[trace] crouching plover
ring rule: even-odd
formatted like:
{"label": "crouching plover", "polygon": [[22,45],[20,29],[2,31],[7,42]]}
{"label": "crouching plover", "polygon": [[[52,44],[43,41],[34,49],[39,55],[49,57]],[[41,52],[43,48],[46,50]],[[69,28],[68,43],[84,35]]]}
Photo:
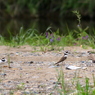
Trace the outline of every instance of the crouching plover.
{"label": "crouching plover", "polygon": [[65,61],[66,60],[69,53],[68,51],[65,51],[63,56],[59,61],[54,64],[58,66],[59,66],[59,63]]}
{"label": "crouching plover", "polygon": [[89,60],[92,60],[92,63],[95,63],[95,58],[92,52],[90,51],[88,51],[89,55],[89,58],[88,56]]}
{"label": "crouching plover", "polygon": [[1,60],[0,58],[0,63],[5,62],[8,60],[4,58],[2,58]]}

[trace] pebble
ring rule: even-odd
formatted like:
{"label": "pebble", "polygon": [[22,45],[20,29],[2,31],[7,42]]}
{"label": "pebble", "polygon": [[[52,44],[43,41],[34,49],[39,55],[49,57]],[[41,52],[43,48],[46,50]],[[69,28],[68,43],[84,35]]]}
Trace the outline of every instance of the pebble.
{"label": "pebble", "polygon": [[73,66],[69,66],[65,68],[68,70],[72,70],[81,69],[81,67]]}
{"label": "pebble", "polygon": [[8,74],[4,73],[1,73],[2,76],[6,76]]}

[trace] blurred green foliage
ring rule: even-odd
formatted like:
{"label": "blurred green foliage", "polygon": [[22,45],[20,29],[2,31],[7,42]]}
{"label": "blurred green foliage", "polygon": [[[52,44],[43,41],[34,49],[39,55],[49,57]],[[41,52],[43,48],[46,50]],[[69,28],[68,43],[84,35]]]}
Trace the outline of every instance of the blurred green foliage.
{"label": "blurred green foliage", "polygon": [[56,0],[58,1],[52,0],[0,0],[0,13],[2,17],[49,17],[53,15],[54,16],[59,16],[63,17],[63,16],[65,17],[70,16],[68,17],[72,16],[72,15],[71,11],[76,10],[78,10],[82,15],[83,16],[90,16],[88,17],[93,18],[95,14],[94,12],[95,8],[94,5],[95,7],[95,0]]}

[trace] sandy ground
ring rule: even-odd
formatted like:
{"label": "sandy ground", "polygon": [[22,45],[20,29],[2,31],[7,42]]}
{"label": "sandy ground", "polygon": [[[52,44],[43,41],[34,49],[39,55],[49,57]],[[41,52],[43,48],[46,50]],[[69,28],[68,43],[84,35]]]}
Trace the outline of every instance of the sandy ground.
{"label": "sandy ground", "polygon": [[[30,90],[38,95],[40,95],[39,93],[43,93],[41,95],[49,95],[50,91],[53,90],[54,84],[55,83],[57,82],[58,75],[58,71],[60,71],[61,67],[62,67],[64,74],[65,80],[66,80],[68,84],[72,82],[69,80],[73,80],[77,75],[79,79],[80,78],[81,83],[83,83],[85,78],[86,77],[90,79],[90,83],[93,83],[93,79],[92,74],[95,74],[95,68],[94,64],[90,66],[86,66],[86,69],[70,70],[66,70],[65,66],[63,65],[66,64],[73,65],[78,66],[78,64],[77,62],[86,61],[88,62],[89,61],[86,53],[90,50],[91,51],[95,51],[95,50],[90,48],[84,49],[81,47],[65,47],[64,50],[59,51],[45,51],[47,52],[37,51],[37,53],[34,49],[34,47],[27,46],[15,47],[14,48],[5,46],[0,46],[0,58],[1,58],[5,57],[8,61],[4,63],[0,63],[0,73],[1,79],[0,89],[2,89],[0,92],[1,94],[4,93],[3,91],[7,90],[5,95],[8,95],[9,91],[8,93],[9,90],[14,90],[14,93],[18,92],[17,91],[17,85],[24,83],[24,88],[22,89],[26,90],[30,91]],[[70,55],[67,59],[67,60],[63,62],[61,66],[57,67],[54,67],[54,63],[58,61],[61,57],[63,55],[63,51],[65,51],[65,50],[69,50],[72,54],[73,52],[73,56]],[[85,53],[84,56],[77,57],[75,52],[78,52],[78,54]],[[84,65],[79,63],[79,67],[81,65],[85,66]],[[58,95],[58,93],[56,94],[53,92],[54,93],[53,95]],[[9,66],[9,63],[11,68],[7,67]],[[21,95],[19,94],[13,94],[16,95]],[[40,48],[36,49],[39,50],[39,49]],[[30,94],[33,95],[35,94]],[[77,63],[77,65],[75,64]],[[38,91],[39,89],[39,92]]]}

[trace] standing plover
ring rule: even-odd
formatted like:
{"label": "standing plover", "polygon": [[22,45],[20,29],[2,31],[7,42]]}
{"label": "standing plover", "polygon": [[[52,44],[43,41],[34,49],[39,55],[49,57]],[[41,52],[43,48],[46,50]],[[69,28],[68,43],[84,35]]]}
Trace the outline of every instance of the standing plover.
{"label": "standing plover", "polygon": [[59,63],[65,61],[66,60],[69,53],[68,51],[65,51],[63,56],[59,61],[54,64],[58,66],[59,66]]}

